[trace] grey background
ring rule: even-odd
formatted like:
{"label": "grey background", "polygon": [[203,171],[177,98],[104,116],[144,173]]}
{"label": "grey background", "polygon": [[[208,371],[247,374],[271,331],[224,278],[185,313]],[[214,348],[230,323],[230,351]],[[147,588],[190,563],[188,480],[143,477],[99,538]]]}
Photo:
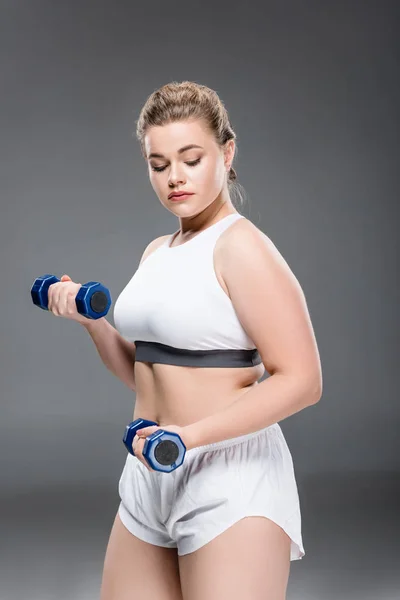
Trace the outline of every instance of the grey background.
{"label": "grey background", "polygon": [[398,225],[399,93],[398,2],[221,2],[205,4],[153,2],[146,6],[127,1],[35,2],[1,0],[0,29],[0,153],[0,261],[2,288],[0,379],[1,383],[0,460],[1,599],[21,598],[27,588],[31,598],[96,598],[106,541],[118,503],[117,484],[126,455],[121,439],[125,424],[131,420],[134,395],[104,367],[88,334],[80,325],[45,313],[32,304],[29,290],[35,278],[45,273],[68,274],[76,281],[100,280],[109,288],[114,302],[136,269],[145,246],[153,237],[176,231],[179,221],[161,206],[150,185],[134,131],[140,109],[151,92],[169,81],[193,80],[215,89],[224,101],[238,137],[238,151],[234,166],[249,199],[241,211],[271,238],[290,265],[305,293],[320,351],[324,378],[323,398],[317,405],[280,422],[294,459],[303,512],[303,536],[307,557],[292,565],[288,598],[395,598],[399,597],[398,553],[400,482],[398,367],[399,346]]}

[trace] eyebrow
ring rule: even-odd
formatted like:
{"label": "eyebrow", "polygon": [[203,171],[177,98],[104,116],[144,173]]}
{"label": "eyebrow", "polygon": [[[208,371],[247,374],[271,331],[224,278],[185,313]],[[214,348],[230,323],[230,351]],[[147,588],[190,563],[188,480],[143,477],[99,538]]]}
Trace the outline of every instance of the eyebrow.
{"label": "eyebrow", "polygon": [[[178,150],[178,154],[181,154],[188,150],[194,148],[196,148],[205,149],[200,146],[195,144],[190,144],[183,147]],[[158,153],[152,153],[148,156],[148,160],[149,159],[153,157],[158,158],[165,158],[162,154]]]}

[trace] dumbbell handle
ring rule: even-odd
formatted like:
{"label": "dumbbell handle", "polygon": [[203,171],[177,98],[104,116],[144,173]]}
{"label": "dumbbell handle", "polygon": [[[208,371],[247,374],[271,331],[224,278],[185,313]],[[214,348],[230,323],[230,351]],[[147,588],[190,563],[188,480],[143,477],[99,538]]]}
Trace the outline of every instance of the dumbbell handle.
{"label": "dumbbell handle", "polygon": [[[142,454],[152,469],[164,472],[170,472],[178,467],[182,464],[186,451],[186,447],[178,433],[166,431],[160,429],[155,432],[146,438]],[[158,425],[157,423],[149,420],[139,418],[127,425],[122,440],[129,453],[135,456],[132,448],[133,440],[138,430],[149,426]]]}
{"label": "dumbbell handle", "polygon": [[[111,298],[109,290],[99,282],[91,281],[81,286],[76,296],[75,300],[78,313],[90,319],[98,319],[106,315],[111,305]],[[48,290],[51,284],[61,281],[52,274],[46,274],[41,277],[38,277],[34,282],[31,289],[31,296],[34,304],[38,306],[44,310],[48,310]]]}

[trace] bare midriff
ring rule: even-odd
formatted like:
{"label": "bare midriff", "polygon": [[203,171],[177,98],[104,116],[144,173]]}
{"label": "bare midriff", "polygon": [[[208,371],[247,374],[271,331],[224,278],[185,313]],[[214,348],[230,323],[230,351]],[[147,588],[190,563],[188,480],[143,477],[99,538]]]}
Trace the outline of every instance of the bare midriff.
{"label": "bare midriff", "polygon": [[135,362],[136,401],[133,419],[142,418],[156,422],[161,426],[172,425],[185,426],[207,417],[225,408],[249,390],[252,386],[257,385],[265,370],[263,364],[249,367],[229,368],[192,367],[142,362]]}

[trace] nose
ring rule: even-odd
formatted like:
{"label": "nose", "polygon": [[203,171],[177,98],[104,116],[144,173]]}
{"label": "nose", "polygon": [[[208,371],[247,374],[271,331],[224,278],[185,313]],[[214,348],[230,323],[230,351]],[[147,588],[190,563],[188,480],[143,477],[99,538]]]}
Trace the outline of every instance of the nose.
{"label": "nose", "polygon": [[184,185],[185,181],[185,177],[184,176],[180,171],[178,167],[176,165],[175,167],[171,165],[170,172],[168,180],[168,183],[170,187],[175,187],[179,185]]}

